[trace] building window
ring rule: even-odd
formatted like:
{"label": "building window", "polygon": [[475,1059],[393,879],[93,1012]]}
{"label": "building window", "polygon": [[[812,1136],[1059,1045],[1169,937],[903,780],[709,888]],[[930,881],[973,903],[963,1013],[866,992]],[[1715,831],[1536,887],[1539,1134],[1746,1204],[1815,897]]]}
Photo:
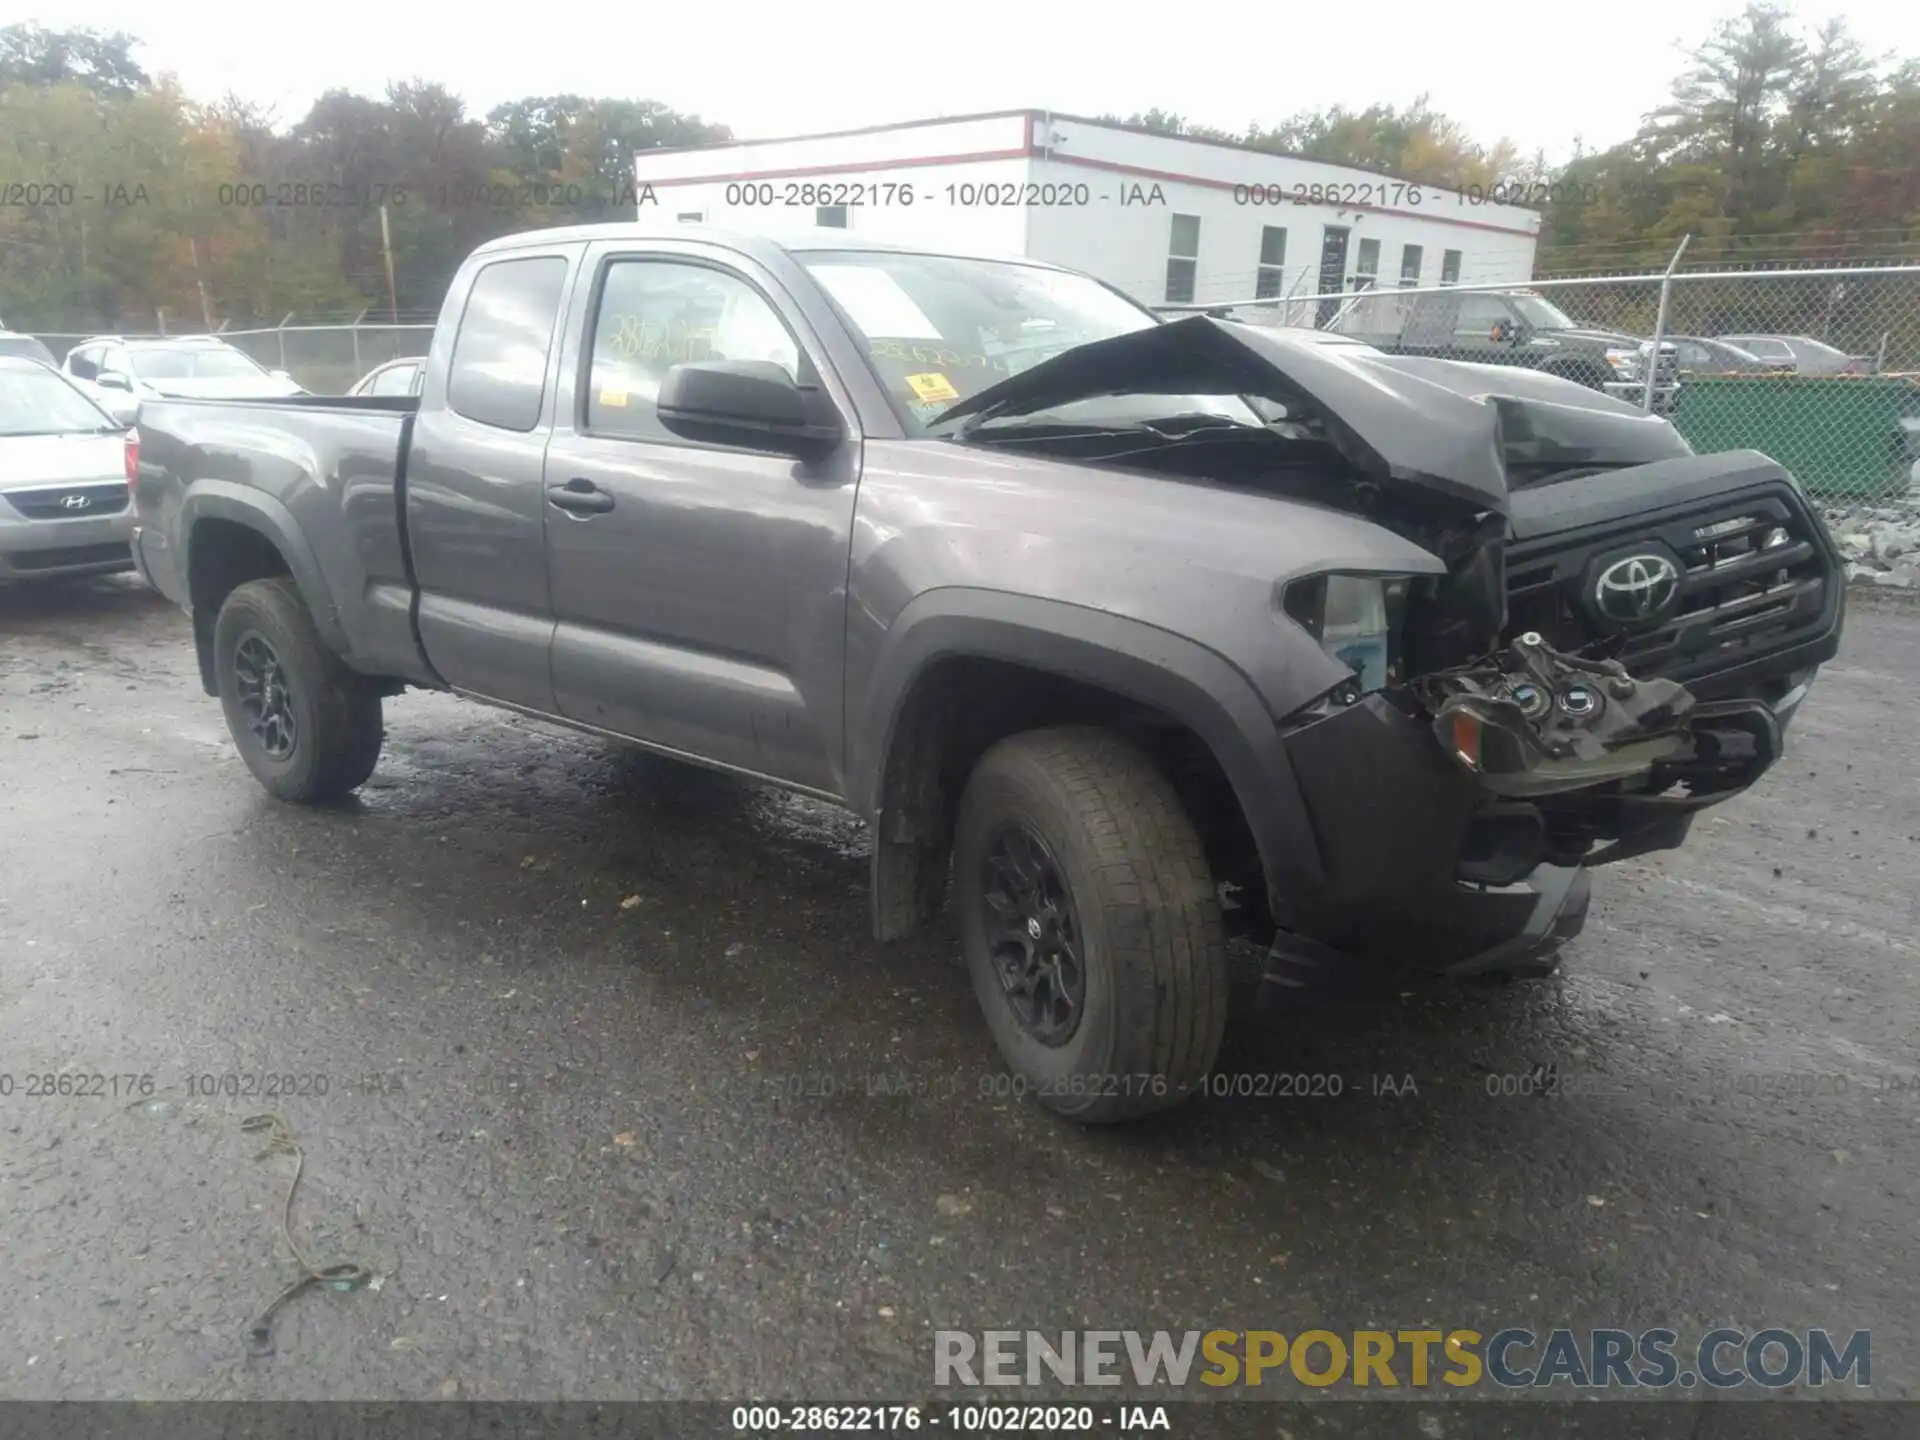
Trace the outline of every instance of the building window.
{"label": "building window", "polygon": [[1457,250],[1444,250],[1440,284],[1449,285],[1458,283],[1460,279],[1462,252]]}
{"label": "building window", "polygon": [[1403,245],[1400,278],[1400,284],[1404,287],[1418,286],[1423,258],[1423,248],[1418,245]]}
{"label": "building window", "polygon": [[1192,303],[1195,295],[1200,229],[1200,216],[1174,214],[1171,218],[1169,253],[1166,282],[1166,303]]}
{"label": "building window", "polygon": [[678,222],[698,224],[704,223],[705,217],[704,212],[695,211],[691,212],[682,212],[677,215]]}
{"label": "building window", "polygon": [[1256,286],[1256,299],[1273,299],[1282,295],[1282,280],[1286,249],[1287,231],[1282,227],[1267,226],[1262,228],[1260,252]]}
{"label": "building window", "polygon": [[1353,288],[1357,291],[1371,290],[1377,282],[1381,245],[1379,239],[1364,239],[1359,242],[1356,260],[1356,270]]}
{"label": "building window", "polygon": [[816,213],[816,225],[825,228],[847,228],[847,207],[843,205],[817,206]]}

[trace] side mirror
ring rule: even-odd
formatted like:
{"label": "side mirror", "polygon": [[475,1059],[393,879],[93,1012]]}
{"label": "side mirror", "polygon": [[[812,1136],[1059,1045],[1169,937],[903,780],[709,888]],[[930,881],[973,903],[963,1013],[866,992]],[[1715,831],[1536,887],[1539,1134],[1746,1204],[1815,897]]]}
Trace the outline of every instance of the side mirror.
{"label": "side mirror", "polygon": [[101,369],[95,376],[95,384],[102,387],[132,392],[132,383],[130,377],[122,372]]}
{"label": "side mirror", "polygon": [[672,432],[692,440],[808,459],[819,458],[832,450],[844,438],[839,417],[820,390],[802,390],[781,366],[769,361],[741,360],[685,363],[671,367],[662,383],[655,409],[661,424]]}

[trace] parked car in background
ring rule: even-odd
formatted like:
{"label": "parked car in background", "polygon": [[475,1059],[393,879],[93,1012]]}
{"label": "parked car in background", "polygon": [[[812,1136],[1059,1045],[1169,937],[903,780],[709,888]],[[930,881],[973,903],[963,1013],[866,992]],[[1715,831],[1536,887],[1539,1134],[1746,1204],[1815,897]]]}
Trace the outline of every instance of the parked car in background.
{"label": "parked car in background", "polygon": [[1728,334],[1715,338],[1746,351],[1777,368],[1791,370],[1804,375],[1853,374],[1871,374],[1876,367],[1872,356],[1852,355],[1823,341],[1804,335],[1772,334]]}
{"label": "parked car in background", "polygon": [[420,392],[424,373],[425,357],[402,357],[377,367],[361,378],[349,391],[348,395],[417,396]]}
{"label": "parked car in background", "polygon": [[[1636,403],[1643,398],[1651,342],[1628,334],[1580,324],[1541,295],[1523,290],[1488,292],[1403,292],[1375,289],[1355,298],[1336,317],[1330,329],[1388,352],[1521,367],[1543,371]],[[1653,395],[1655,413],[1668,414],[1675,408],[1678,393],[1676,359],[1671,346],[1662,344],[1661,372]]]}
{"label": "parked car in background", "polygon": [[98,400],[108,391],[132,397],[136,402],[156,398],[199,398],[214,399],[281,398],[308,393],[286,372],[267,369],[234,345],[212,336],[142,339],[101,336],[80,343],[67,354],[63,371],[90,389]]}
{"label": "parked car in background", "polygon": [[59,368],[59,361],[45,344],[34,336],[0,330],[0,355],[37,360],[52,368]]}
{"label": "parked car in background", "polygon": [[1668,337],[1675,349],[1679,374],[1683,377],[1695,375],[1726,375],[1776,373],[1783,368],[1723,339],[1693,336],[1675,335]]}
{"label": "parked car in background", "polygon": [[117,572],[132,568],[129,544],[134,518],[129,497],[138,457],[138,438],[56,369],[36,359],[0,355],[0,579],[16,580]]}
{"label": "parked car in background", "polygon": [[1119,1120],[1195,1095],[1219,1052],[1229,999],[1226,925],[1269,947],[1266,993],[1284,1003],[1310,979],[1373,959],[1451,974],[1542,974],[1587,913],[1591,866],[1682,845],[1695,815],[1757,782],[1841,632],[1845,585],[1831,538],[1787,471],[1755,451],[1697,455],[1666,421],[1549,374],[1382,353],[1348,338],[1193,317],[1166,324],[1096,279],[1034,262],[925,253],[827,230],[793,238],[630,223],[516,233],[480,247],[448,288],[419,398],[330,397],[285,404],[149,401],[143,413],[135,561],[190,616],[202,687],[220,700],[241,759],[272,795],[309,804],[366,782],[384,744],[383,704],[410,687],[445,690],[844,804],[872,823],[873,925],[880,940],[903,939],[951,903],[986,1024],[1024,1090],[1077,1120]]}

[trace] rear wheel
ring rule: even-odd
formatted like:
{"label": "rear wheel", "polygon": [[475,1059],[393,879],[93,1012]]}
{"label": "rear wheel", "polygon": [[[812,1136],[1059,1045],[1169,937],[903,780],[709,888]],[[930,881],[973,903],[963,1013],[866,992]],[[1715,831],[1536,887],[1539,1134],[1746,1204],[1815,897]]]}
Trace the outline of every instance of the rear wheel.
{"label": "rear wheel", "polygon": [[954,845],[954,887],[968,967],[990,1029],[1012,1072],[1011,1090],[1079,1122],[1114,1122],[1169,1108],[1192,1094],[1217,1056],[1226,1020],[1228,977],[1219,900],[1199,837],[1170,784],[1140,751],[1109,731],[1061,727],[1018,734],[989,749],[970,776],[960,806]]}
{"label": "rear wheel", "polygon": [[321,801],[351,792],[371,775],[384,739],[381,698],[369,680],[349,668],[327,647],[291,579],[277,578],[241,584],[226,598],[215,623],[214,648],[217,685],[228,725],[240,754],[260,784],[278,798],[299,804]]}

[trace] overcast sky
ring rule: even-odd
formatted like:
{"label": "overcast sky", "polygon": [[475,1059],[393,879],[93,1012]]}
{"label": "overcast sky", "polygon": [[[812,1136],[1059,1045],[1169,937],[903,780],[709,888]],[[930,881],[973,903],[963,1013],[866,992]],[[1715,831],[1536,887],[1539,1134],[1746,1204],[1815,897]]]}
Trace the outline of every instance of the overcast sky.
{"label": "overcast sky", "polygon": [[[298,119],[318,94],[335,86],[377,96],[391,79],[437,79],[463,96],[475,112],[524,95],[565,92],[657,100],[759,138],[1027,105],[1088,114],[1162,108],[1230,129],[1332,104],[1404,103],[1424,91],[1486,143],[1504,135],[1561,159],[1578,136],[1595,148],[1625,138],[1664,98],[1683,56],[1739,0],[1612,0],[1600,7],[1499,0],[1292,5],[1229,0],[1122,8],[996,0],[767,5],[646,3],[530,9],[518,4],[448,6],[355,0],[288,6],[124,0],[0,0],[0,21],[125,30],[145,42],[138,53],[150,72],[174,71],[195,98],[216,99],[229,90],[274,107],[282,124]],[[1870,48],[1920,56],[1920,4],[1913,0],[1843,0],[1850,26]],[[1809,26],[1844,6],[1815,0],[1797,9]]]}

